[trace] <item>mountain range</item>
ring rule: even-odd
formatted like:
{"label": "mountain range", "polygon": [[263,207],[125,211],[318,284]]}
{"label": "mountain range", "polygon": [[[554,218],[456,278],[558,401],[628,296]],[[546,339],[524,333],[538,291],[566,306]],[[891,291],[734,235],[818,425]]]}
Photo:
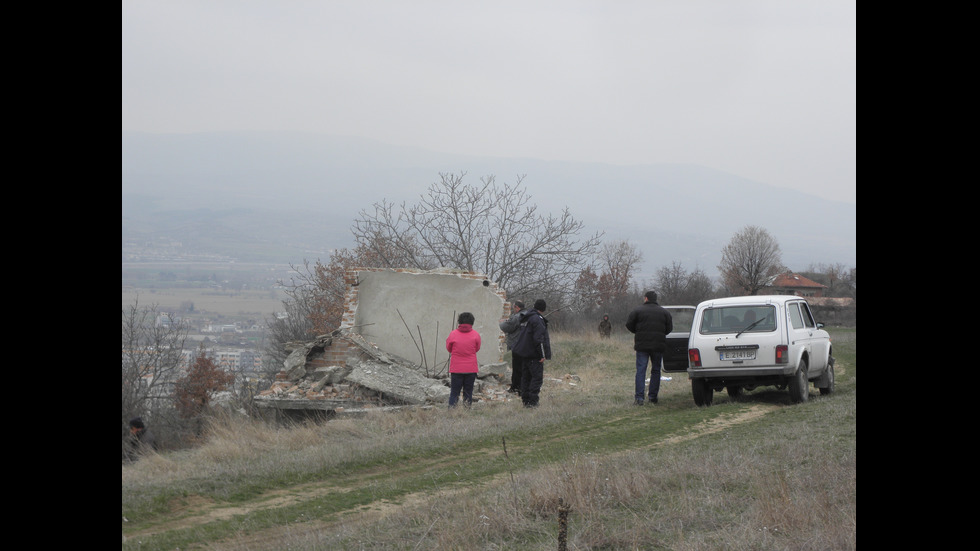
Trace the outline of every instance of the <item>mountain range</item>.
{"label": "mountain range", "polygon": [[515,184],[520,176],[539,212],[558,214],[565,208],[585,225],[586,236],[604,231],[604,241],[629,240],[644,255],[639,277],[648,281],[659,268],[677,262],[689,271],[698,268],[714,278],[723,248],[736,233],[749,224],[765,228],[779,243],[784,264],[797,272],[819,263],[856,267],[856,206],[762,183],[703,166],[688,164],[613,165],[600,163],[453,155],[407,146],[395,146],[364,138],[302,133],[255,133],[245,132],[165,134],[122,132],[122,216],[123,260],[146,260],[138,251],[175,243],[185,252],[249,262],[292,263],[318,259],[327,260],[332,249],[354,246],[350,228],[359,211],[373,212],[373,205],[384,200],[396,204],[416,202],[443,173],[465,173],[464,182],[479,184],[481,177],[493,175],[499,183]]}

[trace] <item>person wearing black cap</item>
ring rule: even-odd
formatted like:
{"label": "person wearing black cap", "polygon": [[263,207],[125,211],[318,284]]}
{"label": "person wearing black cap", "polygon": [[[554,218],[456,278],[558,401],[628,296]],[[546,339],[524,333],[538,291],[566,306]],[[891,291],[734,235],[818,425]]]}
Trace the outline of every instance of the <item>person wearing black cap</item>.
{"label": "person wearing black cap", "polygon": [[550,337],[547,329],[548,320],[541,314],[546,308],[546,302],[542,299],[538,299],[531,310],[521,315],[521,323],[526,325],[516,341],[514,350],[523,357],[523,363],[521,383],[521,394],[523,405],[527,407],[537,407],[539,403],[539,396],[543,381],[543,375],[544,359],[551,359]]}
{"label": "person wearing black cap", "polygon": [[512,373],[511,382],[507,392],[516,394],[520,394],[520,390],[523,364],[523,359],[513,348],[520,333],[521,325],[521,317],[526,312],[523,301],[514,301],[512,308],[513,312],[509,318],[499,323],[499,328],[506,336],[506,344],[512,355]]}
{"label": "person wearing black cap", "polygon": [[134,461],[138,460],[140,456],[148,451],[157,451],[156,442],[153,433],[147,429],[141,417],[135,417],[129,421],[130,431],[128,456],[130,460]]}
{"label": "person wearing black cap", "polygon": [[672,318],[669,312],[657,303],[657,294],[653,291],[647,291],[644,296],[644,303],[631,311],[627,319],[626,327],[634,336],[634,349],[636,353],[636,365],[634,403],[643,406],[647,364],[651,363],[651,372],[649,388],[649,403],[657,404],[660,385],[662,357],[666,349],[666,335],[672,331]]}

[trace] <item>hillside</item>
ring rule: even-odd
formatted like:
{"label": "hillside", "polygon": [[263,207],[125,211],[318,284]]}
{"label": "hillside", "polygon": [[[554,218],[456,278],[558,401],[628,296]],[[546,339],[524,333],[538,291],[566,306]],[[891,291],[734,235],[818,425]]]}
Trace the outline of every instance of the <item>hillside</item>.
{"label": "hillside", "polygon": [[[555,358],[547,364],[541,407],[530,411],[513,402],[476,405],[471,409],[418,408],[273,431],[230,420],[216,425],[201,448],[151,457],[123,467],[123,549],[469,549],[486,548],[557,549],[559,506],[568,505],[568,549],[793,549],[850,550],[856,546],[856,332],[833,333],[837,360],[837,389],[832,395],[813,395],[808,403],[792,405],[786,392],[767,387],[750,392],[737,402],[720,395],[711,408],[694,407],[687,379],[675,377],[662,383],[660,405],[631,407],[632,348],[627,338],[602,340],[555,334]],[[552,381],[566,372],[579,378],[575,387]]]}
{"label": "hillside", "polygon": [[670,164],[628,166],[450,155],[415,148],[391,146],[366,139],[295,133],[217,133],[161,135],[122,133],[122,207],[124,243],[176,240],[184,247],[241,260],[289,263],[324,255],[332,248],[353,246],[349,228],[357,213],[384,199],[394,203],[413,202],[443,173],[465,172],[473,185],[483,176],[494,175],[498,182],[515,183],[519,174],[540,210],[555,213],[566,207],[592,232],[605,231],[607,239],[630,239],[644,254],[644,271],[650,273],[675,261],[714,274],[721,250],[734,233],[749,224],[765,227],[780,243],[785,264],[798,271],[813,263],[856,265],[856,206],[774,187],[701,166]]}

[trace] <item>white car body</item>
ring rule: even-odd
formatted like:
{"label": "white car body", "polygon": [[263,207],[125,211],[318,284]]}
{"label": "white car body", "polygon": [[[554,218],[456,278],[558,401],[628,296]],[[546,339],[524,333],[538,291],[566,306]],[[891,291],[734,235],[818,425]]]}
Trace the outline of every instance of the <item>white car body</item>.
{"label": "white car body", "polygon": [[833,391],[833,363],[831,341],[822,324],[815,321],[805,298],[791,295],[763,295],[721,298],[704,301],[697,306],[689,339],[688,375],[692,382],[692,391],[697,405],[710,405],[713,391],[727,388],[729,395],[736,399],[744,391],[765,385],[788,386],[792,402],[807,401],[811,380],[825,395]]}

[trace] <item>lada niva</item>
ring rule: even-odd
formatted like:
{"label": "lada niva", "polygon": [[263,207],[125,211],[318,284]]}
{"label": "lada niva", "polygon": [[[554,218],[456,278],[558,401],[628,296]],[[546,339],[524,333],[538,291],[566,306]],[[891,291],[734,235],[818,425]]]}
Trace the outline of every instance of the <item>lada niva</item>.
{"label": "lada niva", "polygon": [[732,398],[738,398],[743,391],[772,384],[780,389],[788,388],[792,403],[807,402],[811,382],[824,394],[832,393],[834,388],[834,363],[830,338],[822,323],[815,322],[806,300],[802,297],[787,295],[761,295],[721,298],[701,302],[696,308],[688,344],[688,373],[695,403],[699,406],[711,405],[714,392],[725,388]]}

